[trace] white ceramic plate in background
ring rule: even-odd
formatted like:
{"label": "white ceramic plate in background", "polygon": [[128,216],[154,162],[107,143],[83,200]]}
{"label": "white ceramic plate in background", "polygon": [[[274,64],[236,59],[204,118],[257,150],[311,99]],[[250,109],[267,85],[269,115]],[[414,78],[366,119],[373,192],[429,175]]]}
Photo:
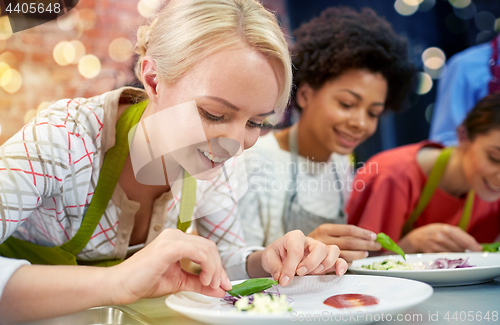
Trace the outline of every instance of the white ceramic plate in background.
{"label": "white ceramic plate in background", "polygon": [[[205,323],[222,325],[226,324],[251,325],[270,325],[291,324],[306,320],[308,314],[310,319],[314,319],[318,322],[332,321],[336,324],[366,324],[374,322],[373,317],[390,314],[394,315],[401,313],[409,308],[422,302],[430,297],[433,291],[432,287],[424,283],[405,279],[386,277],[355,275],[347,275],[340,277],[333,275],[326,275],[322,276],[315,276],[295,277],[286,288],[279,286],[279,291],[293,299],[292,312],[262,315],[236,311],[235,307],[218,299],[194,293],[183,292],[169,296],[166,300],[168,307],[188,317]],[[323,303],[327,298],[333,295],[350,293],[365,294],[373,296],[379,299],[379,303],[376,305],[343,309],[338,309],[328,306]],[[346,317],[342,319],[342,315],[352,315],[357,317]]]}
{"label": "white ceramic plate in background", "polygon": [[[368,265],[388,259],[393,259],[397,261],[404,261],[402,257],[398,255],[371,257],[354,261],[349,269],[352,273],[364,275],[378,275],[396,277],[411,279],[425,282],[434,286],[453,286],[474,284],[488,282],[500,276],[500,254],[496,253],[476,252],[470,252],[466,253],[439,253],[417,254],[406,254],[406,262],[414,266],[415,270],[370,270],[361,268],[362,265]],[[431,265],[437,258],[459,259],[460,258],[468,259],[468,263],[475,267],[454,269],[425,269],[425,267]]]}

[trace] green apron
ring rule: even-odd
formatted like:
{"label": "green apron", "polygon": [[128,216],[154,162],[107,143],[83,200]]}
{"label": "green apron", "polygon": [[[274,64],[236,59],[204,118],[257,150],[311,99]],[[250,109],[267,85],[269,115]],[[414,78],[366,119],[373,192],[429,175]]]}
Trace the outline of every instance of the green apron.
{"label": "green apron", "polygon": [[[119,178],[129,151],[128,140],[128,134],[131,128],[138,123],[149,101],[144,101],[128,107],[119,118],[116,129],[116,144],[106,152],[95,191],[81,225],[75,236],[61,246],[51,247],[41,246],[15,238],[11,236],[0,245],[0,256],[27,260],[33,264],[56,265],[79,265],[111,266],[120,263],[123,259],[116,259],[100,261],[84,261],[76,259],[76,255],[87,245],[101,218],[111,198]],[[192,213],[196,202],[196,180],[184,170],[184,175],[179,217],[178,228],[185,232],[191,221],[181,223],[180,220],[191,220]]]}
{"label": "green apron", "polygon": [[[403,228],[401,237],[403,237],[415,228],[413,226],[427,206],[438,186],[454,147],[449,147],[443,149],[438,158],[425,184],[416,207],[409,218],[404,225]],[[462,230],[467,231],[470,219],[475,195],[473,190],[471,189],[468,193],[462,214],[460,221],[458,225]]]}

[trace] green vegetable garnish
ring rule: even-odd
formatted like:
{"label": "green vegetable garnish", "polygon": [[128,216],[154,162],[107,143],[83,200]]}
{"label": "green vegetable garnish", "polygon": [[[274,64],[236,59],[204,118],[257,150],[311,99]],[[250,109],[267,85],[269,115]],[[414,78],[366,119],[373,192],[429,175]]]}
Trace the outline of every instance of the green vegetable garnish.
{"label": "green vegetable garnish", "polygon": [[390,237],[383,233],[379,233],[378,232],[376,241],[380,243],[384,249],[386,249],[394,252],[402,256],[406,262],[405,254],[404,252]]}
{"label": "green vegetable garnish", "polygon": [[278,284],[279,282],[271,279],[263,278],[256,278],[252,279],[249,279],[239,284],[233,286],[233,287],[228,293],[234,297],[245,296],[257,293],[262,291],[268,289],[274,285]]}
{"label": "green vegetable garnish", "polygon": [[485,244],[481,244],[483,248],[483,252],[500,252],[500,242],[496,242],[496,243]]}

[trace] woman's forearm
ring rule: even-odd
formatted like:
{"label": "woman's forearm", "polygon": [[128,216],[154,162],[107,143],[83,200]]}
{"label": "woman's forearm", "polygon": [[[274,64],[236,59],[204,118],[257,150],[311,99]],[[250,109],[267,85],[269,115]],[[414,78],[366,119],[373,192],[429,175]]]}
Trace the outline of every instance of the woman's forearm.
{"label": "woman's forearm", "polygon": [[38,319],[49,318],[74,313],[92,307],[113,304],[113,289],[109,276],[106,276],[106,268],[78,266],[58,266],[26,265],[19,268],[11,277],[5,287],[0,302],[0,324],[9,324]]}

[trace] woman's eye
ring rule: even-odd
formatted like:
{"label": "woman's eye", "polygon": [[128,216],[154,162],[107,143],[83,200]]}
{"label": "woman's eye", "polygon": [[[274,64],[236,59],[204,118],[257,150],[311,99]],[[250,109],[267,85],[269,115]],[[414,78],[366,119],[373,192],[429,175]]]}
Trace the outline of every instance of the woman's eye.
{"label": "woman's eye", "polygon": [[368,113],[370,117],[375,118],[379,118],[380,114],[378,113],[370,112]]}
{"label": "woman's eye", "polygon": [[263,124],[264,123],[257,123],[250,121],[248,121],[247,124],[250,128],[262,128]]}
{"label": "woman's eye", "polygon": [[343,102],[341,101],[339,102],[342,107],[347,108],[352,108],[350,107],[354,106],[349,103]]}
{"label": "woman's eye", "polygon": [[202,116],[208,120],[213,121],[219,122],[220,121],[224,120],[224,116],[216,116],[209,113],[206,110],[199,108],[199,110]]}
{"label": "woman's eye", "polygon": [[498,164],[500,164],[500,160],[495,158],[491,156],[488,156],[488,158],[489,158],[491,162]]}

